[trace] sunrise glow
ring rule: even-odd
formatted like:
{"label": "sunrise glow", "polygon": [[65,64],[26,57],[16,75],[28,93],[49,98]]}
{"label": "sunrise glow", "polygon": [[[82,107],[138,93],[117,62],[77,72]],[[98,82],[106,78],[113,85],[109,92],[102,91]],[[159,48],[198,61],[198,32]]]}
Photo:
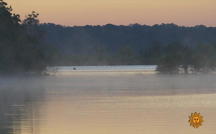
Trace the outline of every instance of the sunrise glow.
{"label": "sunrise glow", "polygon": [[150,25],[164,23],[175,23],[179,25],[185,25],[189,26],[202,24],[210,26],[216,26],[216,7],[215,9],[216,1],[214,0],[63,0],[59,1],[55,0],[39,0],[35,1],[23,0],[6,0],[6,2],[13,6],[14,12],[18,13],[24,16],[33,10],[34,10],[40,13],[41,22],[50,22],[65,25],[101,25],[109,23],[120,25],[125,25],[135,23],[146,24]]}

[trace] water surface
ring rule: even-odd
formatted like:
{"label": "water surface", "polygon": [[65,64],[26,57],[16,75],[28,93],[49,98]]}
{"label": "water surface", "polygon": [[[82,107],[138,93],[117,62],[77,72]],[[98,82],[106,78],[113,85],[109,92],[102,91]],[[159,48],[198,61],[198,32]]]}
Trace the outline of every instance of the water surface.
{"label": "water surface", "polygon": [[[108,72],[104,74],[92,72],[93,73],[70,75],[61,75],[41,77],[0,77],[0,133],[3,134],[167,134],[171,133],[180,134],[189,134],[193,133],[202,134],[215,134],[216,119],[215,115],[216,111],[216,75],[193,75],[183,76],[185,75],[173,76],[152,74],[150,75],[137,72],[129,73]],[[200,112],[204,117],[205,122],[202,127],[195,129],[189,126],[188,122],[188,116],[192,112]]]}

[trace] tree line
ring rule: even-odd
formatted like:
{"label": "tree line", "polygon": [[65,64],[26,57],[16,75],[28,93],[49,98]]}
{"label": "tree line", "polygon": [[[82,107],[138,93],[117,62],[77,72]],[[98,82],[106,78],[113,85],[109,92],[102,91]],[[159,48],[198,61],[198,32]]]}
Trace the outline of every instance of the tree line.
{"label": "tree line", "polygon": [[2,0],[0,0],[0,73],[31,72],[43,72],[47,66],[86,65],[135,65],[139,64],[144,65],[158,65],[158,71],[165,73],[177,73],[182,72],[187,73],[194,72],[207,72],[214,71],[216,65],[215,61],[216,57],[216,27],[197,26],[191,27],[178,26],[174,24],[164,24],[151,26],[136,24],[125,26],[118,26],[110,24],[102,26],[79,26],[67,27],[50,23],[44,24],[40,24],[38,17],[39,14],[33,11],[22,21],[19,14],[12,13],[12,9],[7,3]]}
{"label": "tree line", "polygon": [[20,19],[20,15],[12,12],[13,11],[11,7],[5,2],[2,0],[0,0],[0,73],[5,73],[28,72],[40,72],[45,69],[47,64],[48,56],[46,56],[45,47],[43,44],[41,40],[42,36],[41,31],[38,26],[39,26],[39,21],[38,16],[39,14],[33,11],[32,13],[31,13],[23,20]]}
{"label": "tree line", "polygon": [[[151,64],[158,65],[158,69],[160,72],[175,73],[180,71],[185,73],[196,72],[207,72],[213,69],[214,61],[214,56],[216,41],[216,27],[208,27],[203,25],[193,26],[192,27],[180,26],[173,24],[163,24],[150,26],[146,25],[134,24],[128,26],[107,24],[107,25],[94,25],[78,26],[64,26],[47,23],[39,26],[46,32],[44,41],[56,48],[56,55],[53,61],[53,65],[126,65],[145,64],[149,65]],[[211,56],[209,52],[207,52],[211,50]]]}
{"label": "tree line", "polygon": [[214,44],[200,44],[193,46],[188,46],[176,43],[174,44],[170,44],[164,47],[164,51],[160,53],[157,65],[158,65],[158,71],[162,73],[182,73],[186,74],[191,73],[206,73],[210,72],[215,71],[216,67],[216,45]]}

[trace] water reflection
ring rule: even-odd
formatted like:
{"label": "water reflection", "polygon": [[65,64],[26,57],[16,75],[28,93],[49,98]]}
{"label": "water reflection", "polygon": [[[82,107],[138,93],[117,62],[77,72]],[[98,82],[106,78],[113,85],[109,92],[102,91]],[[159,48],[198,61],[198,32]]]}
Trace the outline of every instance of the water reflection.
{"label": "water reflection", "polygon": [[39,109],[40,101],[41,103],[44,99],[44,87],[42,77],[38,78],[39,77],[24,77],[20,76],[22,77],[8,77],[0,78],[0,133],[3,134],[23,134],[24,131],[28,132],[28,134],[36,134],[38,130],[34,128],[38,126],[39,120],[35,120],[35,119],[39,119],[39,113],[40,115]]}
{"label": "water reflection", "polygon": [[196,131],[191,129],[187,121],[189,113],[197,111],[201,112],[205,120],[204,125],[195,133],[200,134],[212,134],[216,131],[215,124],[216,118],[214,115],[216,111],[216,75],[204,75],[176,76],[156,75],[128,74],[119,73],[100,74],[95,73],[91,74],[79,74],[67,76],[30,77],[16,77],[0,78],[0,134],[69,134],[73,133],[78,134],[141,134],[145,133],[156,134],[165,134],[169,133],[182,134],[190,134]]}

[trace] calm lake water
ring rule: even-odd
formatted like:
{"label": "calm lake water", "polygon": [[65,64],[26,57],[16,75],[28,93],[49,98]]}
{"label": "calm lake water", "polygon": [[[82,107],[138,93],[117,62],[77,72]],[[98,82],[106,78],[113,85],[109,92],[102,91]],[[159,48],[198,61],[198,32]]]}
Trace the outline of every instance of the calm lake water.
{"label": "calm lake water", "polygon": [[[216,75],[190,75],[186,76],[182,75],[176,76],[161,75],[155,74],[144,74],[136,71],[131,73],[117,72],[92,72],[78,73],[67,75],[61,75],[37,77],[0,77],[0,134],[174,134],[190,134],[194,133],[199,134],[215,134],[216,130]],[[190,127],[188,121],[188,116],[193,112],[200,112],[204,117],[204,125],[197,129]]]}

